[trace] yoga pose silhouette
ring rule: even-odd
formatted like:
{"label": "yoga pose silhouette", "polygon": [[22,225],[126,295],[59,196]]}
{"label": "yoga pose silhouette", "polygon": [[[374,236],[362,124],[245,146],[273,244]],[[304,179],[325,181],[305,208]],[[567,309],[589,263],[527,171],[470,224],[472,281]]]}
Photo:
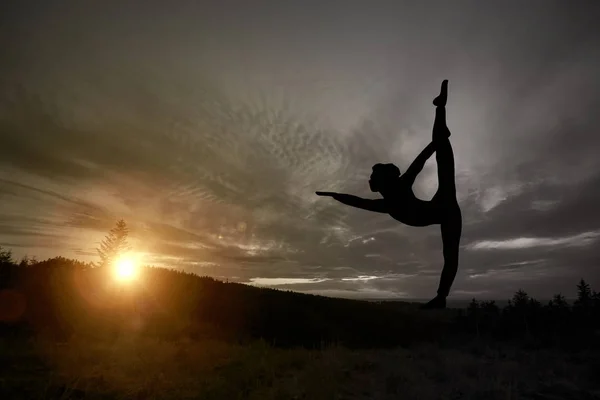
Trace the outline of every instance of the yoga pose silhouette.
{"label": "yoga pose silhouette", "polygon": [[[442,82],[440,95],[435,98],[433,103],[436,107],[436,111],[432,134],[432,141],[416,158],[405,173],[401,174],[399,168],[392,163],[373,165],[369,184],[372,192],[379,192],[383,198],[379,199],[364,199],[353,195],[330,192],[315,192],[320,196],[329,196],[344,204],[369,211],[388,214],[395,219],[407,225],[420,227],[437,224],[441,225],[441,232],[443,247],[444,264],[436,297],[422,307],[426,309],[445,308],[446,300],[458,269],[460,239],[462,231],[462,215],[456,196],[454,156],[449,138],[450,132],[446,124],[446,106],[448,81]],[[431,201],[425,201],[417,198],[411,188],[417,176],[434,152],[436,153],[438,180],[438,189]]]}

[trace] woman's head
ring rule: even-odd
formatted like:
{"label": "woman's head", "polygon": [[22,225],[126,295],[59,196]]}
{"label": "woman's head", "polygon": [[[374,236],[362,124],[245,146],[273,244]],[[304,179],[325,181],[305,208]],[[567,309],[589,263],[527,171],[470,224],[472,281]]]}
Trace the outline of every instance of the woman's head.
{"label": "woman's head", "polygon": [[388,163],[384,164],[379,163],[372,166],[372,172],[371,176],[369,180],[369,184],[371,191],[376,192],[380,192],[386,188],[393,184],[400,175],[400,169],[392,163]]}

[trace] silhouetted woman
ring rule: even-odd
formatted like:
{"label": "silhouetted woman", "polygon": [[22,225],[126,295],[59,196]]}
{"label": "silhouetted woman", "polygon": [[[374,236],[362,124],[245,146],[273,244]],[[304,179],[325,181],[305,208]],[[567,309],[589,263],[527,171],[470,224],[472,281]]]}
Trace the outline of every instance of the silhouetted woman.
{"label": "silhouetted woman", "polygon": [[[375,212],[386,213],[404,224],[419,227],[440,224],[443,247],[444,265],[436,297],[422,308],[445,308],[446,300],[458,269],[460,239],[462,230],[462,215],[456,196],[454,156],[449,138],[450,132],[446,124],[446,106],[448,81],[443,80],[440,95],[434,99],[433,103],[436,107],[436,112],[432,135],[432,141],[416,158],[405,173],[401,174],[399,168],[392,163],[373,165],[369,183],[371,191],[381,193],[382,199],[364,199],[353,195],[328,192],[315,192],[321,196],[330,196],[343,204]],[[431,201],[425,201],[417,198],[413,192],[412,187],[417,175],[423,168],[426,161],[436,152],[438,179],[438,189]]]}

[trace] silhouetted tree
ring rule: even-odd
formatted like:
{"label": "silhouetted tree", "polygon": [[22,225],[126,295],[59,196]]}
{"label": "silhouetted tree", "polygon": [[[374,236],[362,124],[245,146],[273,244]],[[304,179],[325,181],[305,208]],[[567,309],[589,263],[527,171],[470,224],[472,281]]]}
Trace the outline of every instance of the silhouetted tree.
{"label": "silhouetted tree", "polygon": [[575,300],[573,309],[574,313],[574,320],[578,330],[586,331],[595,324],[594,318],[593,301],[593,293],[589,284],[584,280],[582,278],[577,286],[578,293],[577,294],[577,299]]}
{"label": "silhouetted tree", "polygon": [[530,304],[530,299],[527,293],[524,290],[520,289],[513,295],[512,301],[509,301],[508,312],[507,314],[510,318],[511,324],[515,324],[515,328],[522,322],[526,334],[529,335],[530,333],[530,329],[528,317],[528,311]]}
{"label": "silhouetted tree", "polygon": [[558,310],[565,310],[569,308],[568,302],[567,302],[565,297],[562,294],[558,293],[560,294],[555,294],[553,298],[550,302],[550,306]]}
{"label": "silhouetted tree", "polygon": [[595,309],[600,311],[600,292],[593,291],[592,302]]}
{"label": "silhouetted tree", "polygon": [[116,226],[109,231],[109,233],[101,243],[99,248],[97,250],[100,260],[98,266],[105,266],[109,265],[121,254],[129,250],[130,248],[127,239],[129,234],[129,230],[125,221],[122,219],[116,222]]}
{"label": "silhouetted tree", "polygon": [[600,292],[593,291],[592,302],[592,304],[594,316],[593,315],[594,321],[596,321],[597,327],[600,327]]}
{"label": "silhouetted tree", "polygon": [[571,308],[566,299],[561,293],[555,295],[548,305],[546,315],[546,328],[552,332],[547,332],[549,338],[554,341],[555,344],[560,342],[562,337],[572,331],[572,327]]}
{"label": "silhouetted tree", "polygon": [[12,256],[12,250],[6,250],[0,246],[0,288],[7,287],[9,286],[14,277],[15,270],[13,261]]}
{"label": "silhouetted tree", "polygon": [[591,305],[593,295],[589,284],[587,284],[582,278],[577,286],[578,292],[578,296],[575,302],[576,307],[585,309],[590,307]]}
{"label": "silhouetted tree", "polygon": [[0,264],[8,264],[12,263],[12,251],[10,250],[6,250],[0,246]]}
{"label": "silhouetted tree", "polygon": [[480,314],[480,304],[474,297],[467,308],[467,315],[474,323],[477,337],[481,336],[480,335],[479,322]]}
{"label": "silhouetted tree", "polygon": [[31,266],[37,263],[38,262],[36,256],[30,257],[26,255],[21,259],[21,260],[19,263],[19,267],[26,267]]}
{"label": "silhouetted tree", "polygon": [[529,303],[529,296],[524,290],[520,289],[513,295],[512,303],[513,307],[518,309],[522,309],[526,308]]}
{"label": "silhouetted tree", "polygon": [[491,301],[483,301],[481,304],[481,308],[486,312],[490,314],[497,314],[499,313],[499,309],[494,300],[489,300]]}
{"label": "silhouetted tree", "polygon": [[530,311],[534,313],[538,311],[542,308],[542,304],[537,300],[532,298],[531,297],[528,304]]}
{"label": "silhouetted tree", "polygon": [[480,305],[478,301],[474,298],[473,298],[469,304],[468,307],[468,314],[476,314],[480,307]]}

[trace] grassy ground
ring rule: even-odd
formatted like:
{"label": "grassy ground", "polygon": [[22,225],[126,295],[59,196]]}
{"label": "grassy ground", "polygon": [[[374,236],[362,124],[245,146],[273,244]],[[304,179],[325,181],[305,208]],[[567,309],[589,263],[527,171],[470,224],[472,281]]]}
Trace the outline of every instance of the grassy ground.
{"label": "grassy ground", "polygon": [[312,351],[301,349],[276,349],[259,342],[244,347],[213,341],[171,343],[148,339],[129,337],[110,343],[93,343],[74,340],[65,344],[53,344],[41,341],[22,343],[0,341],[0,399],[255,399],[488,399],[565,399],[580,400],[600,398],[598,373],[594,374],[594,367],[600,371],[597,354],[563,354],[551,350],[523,351],[513,347],[493,347],[483,344],[474,344],[461,349],[445,349],[432,345],[423,345],[410,349],[378,350],[350,350],[338,347]]}

